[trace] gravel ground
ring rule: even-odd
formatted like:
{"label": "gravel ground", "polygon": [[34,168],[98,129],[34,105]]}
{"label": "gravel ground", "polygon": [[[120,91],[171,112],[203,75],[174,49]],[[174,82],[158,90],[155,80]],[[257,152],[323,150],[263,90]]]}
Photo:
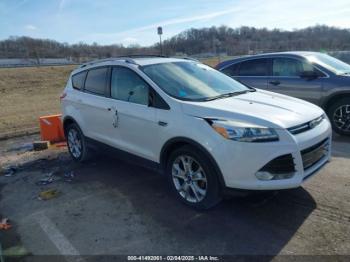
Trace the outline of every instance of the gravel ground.
{"label": "gravel ground", "polygon": [[[84,260],[94,259],[84,255],[126,255],[130,254],[155,255],[203,255],[269,255],[268,260],[278,255],[327,255],[327,259],[350,260],[350,138],[338,137],[333,138],[333,157],[331,162],[317,175],[308,181],[300,188],[261,195],[254,195],[226,200],[212,210],[201,212],[188,208],[176,200],[170,193],[164,177],[151,170],[108,156],[101,156],[88,164],[80,165],[71,161],[65,148],[53,148],[39,153],[27,152],[27,142],[35,140],[36,136],[0,141],[0,164],[3,166],[11,164],[22,164],[22,168],[11,177],[0,176],[0,213],[11,220],[14,227],[7,231],[0,231],[1,242],[4,250],[12,246],[23,246],[30,254],[41,255],[74,255]],[[38,195],[42,190],[55,189],[59,191],[59,196],[46,201],[38,199]],[[39,186],[35,183],[51,172],[55,172],[52,184]],[[71,171],[75,174],[73,181],[65,181],[64,174]],[[328,255],[340,255],[336,257]]]}

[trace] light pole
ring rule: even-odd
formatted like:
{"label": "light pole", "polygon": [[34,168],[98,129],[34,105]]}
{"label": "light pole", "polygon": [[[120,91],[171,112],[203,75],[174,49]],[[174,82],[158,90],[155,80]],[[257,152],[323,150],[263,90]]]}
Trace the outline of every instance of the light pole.
{"label": "light pole", "polygon": [[160,55],[163,55],[162,44],[162,38],[161,37],[163,33],[162,27],[159,26],[157,29],[157,32],[159,36],[160,40]]}

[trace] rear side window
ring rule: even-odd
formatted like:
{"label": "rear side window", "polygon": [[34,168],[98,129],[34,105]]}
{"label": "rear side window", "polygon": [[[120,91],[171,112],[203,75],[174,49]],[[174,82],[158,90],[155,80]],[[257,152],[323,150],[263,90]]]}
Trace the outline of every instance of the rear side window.
{"label": "rear side window", "polygon": [[100,95],[104,95],[105,93],[107,81],[107,76],[108,68],[99,68],[95,69],[89,70],[86,78],[85,85],[85,90],[92,93]]}
{"label": "rear side window", "polygon": [[255,59],[253,60],[245,61],[241,63],[240,64],[239,72],[239,76],[266,76],[268,75],[269,67],[268,59]]}
{"label": "rear side window", "polygon": [[72,76],[72,82],[73,88],[80,90],[82,90],[84,85],[85,78],[87,73],[88,72],[84,71],[83,72],[76,74]]}
{"label": "rear side window", "polygon": [[127,68],[121,67],[115,67],[112,69],[111,90],[111,97],[120,100],[140,104],[144,105],[148,105],[149,101],[149,85],[139,76],[133,71]]}
{"label": "rear side window", "polygon": [[238,76],[239,70],[238,72],[239,68],[239,63],[235,64],[234,64],[227,67],[220,71],[222,72],[229,76]]}

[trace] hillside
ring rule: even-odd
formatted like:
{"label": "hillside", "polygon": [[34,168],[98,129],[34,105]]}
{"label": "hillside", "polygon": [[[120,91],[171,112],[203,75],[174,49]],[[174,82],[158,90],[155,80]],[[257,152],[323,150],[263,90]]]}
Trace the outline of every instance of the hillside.
{"label": "hillside", "polygon": [[[187,55],[210,54],[210,55],[223,53],[228,56],[264,52],[294,50],[335,51],[350,50],[350,30],[331,27],[323,25],[319,25],[302,29],[290,31],[281,30],[277,29],[271,30],[264,28],[259,29],[251,27],[230,28],[226,26],[215,27],[196,29],[189,29],[171,38],[164,41],[164,50],[165,54],[170,55],[178,54]],[[159,54],[158,44],[148,47],[143,47],[135,45],[126,47],[120,44],[110,45],[100,45],[96,43],[90,45],[83,43],[73,44],[61,43],[53,40],[45,39],[35,39],[27,37],[11,37],[0,42],[0,58],[31,58],[35,59],[46,58],[70,58],[77,62],[94,58],[100,58],[130,54]]]}

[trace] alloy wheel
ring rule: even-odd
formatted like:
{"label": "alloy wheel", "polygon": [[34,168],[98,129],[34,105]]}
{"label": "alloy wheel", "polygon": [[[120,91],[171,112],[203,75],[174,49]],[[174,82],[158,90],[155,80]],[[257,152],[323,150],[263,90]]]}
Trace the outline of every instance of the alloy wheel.
{"label": "alloy wheel", "polygon": [[347,132],[349,132],[350,130],[350,105],[340,105],[334,112],[333,117],[333,121],[336,127],[341,130]]}
{"label": "alloy wheel", "polygon": [[78,130],[73,129],[70,129],[68,133],[68,146],[73,157],[77,159],[81,156],[82,150],[82,142],[80,136],[77,131]]}
{"label": "alloy wheel", "polygon": [[192,157],[187,155],[179,155],[174,161],[172,167],[172,178],[176,189],[182,198],[189,202],[193,203],[197,203],[202,201],[205,197],[207,193],[207,179],[204,171],[200,164]]}

